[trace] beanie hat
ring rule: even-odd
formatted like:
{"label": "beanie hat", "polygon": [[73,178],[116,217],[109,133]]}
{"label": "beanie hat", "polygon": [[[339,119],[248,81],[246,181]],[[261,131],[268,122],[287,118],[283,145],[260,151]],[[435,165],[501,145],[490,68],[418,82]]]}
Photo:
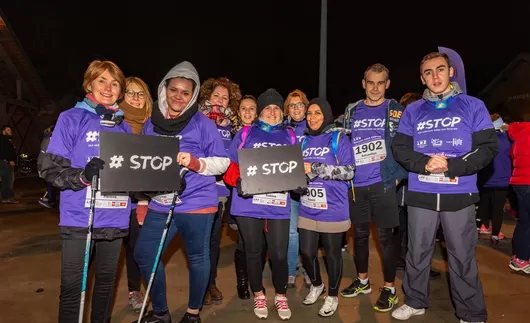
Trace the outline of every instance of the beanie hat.
{"label": "beanie hat", "polygon": [[266,106],[273,104],[276,105],[281,109],[283,106],[284,102],[283,98],[280,93],[279,93],[274,89],[271,88],[259,95],[257,102],[257,115],[259,116]]}

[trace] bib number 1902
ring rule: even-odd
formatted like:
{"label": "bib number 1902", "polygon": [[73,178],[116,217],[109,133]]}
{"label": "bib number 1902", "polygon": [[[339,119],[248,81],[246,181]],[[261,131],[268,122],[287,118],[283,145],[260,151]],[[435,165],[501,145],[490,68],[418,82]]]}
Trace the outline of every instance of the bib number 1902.
{"label": "bib number 1902", "polygon": [[365,153],[369,151],[373,151],[382,149],[382,141],[374,141],[376,142],[372,142],[360,145],[355,147],[355,153],[358,154]]}

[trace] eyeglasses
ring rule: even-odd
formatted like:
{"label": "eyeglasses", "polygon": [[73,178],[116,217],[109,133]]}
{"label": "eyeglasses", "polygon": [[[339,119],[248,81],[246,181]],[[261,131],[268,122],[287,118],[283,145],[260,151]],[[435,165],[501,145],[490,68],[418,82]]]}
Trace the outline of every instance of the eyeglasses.
{"label": "eyeglasses", "polygon": [[141,91],[140,92],[136,92],[132,90],[126,90],[125,92],[128,97],[132,98],[136,96],[138,96],[139,99],[144,99],[145,97],[145,93]]}
{"label": "eyeglasses", "polygon": [[301,109],[305,108],[305,104],[303,102],[299,102],[297,103],[292,103],[288,105],[289,110],[290,109],[294,109],[296,108]]}

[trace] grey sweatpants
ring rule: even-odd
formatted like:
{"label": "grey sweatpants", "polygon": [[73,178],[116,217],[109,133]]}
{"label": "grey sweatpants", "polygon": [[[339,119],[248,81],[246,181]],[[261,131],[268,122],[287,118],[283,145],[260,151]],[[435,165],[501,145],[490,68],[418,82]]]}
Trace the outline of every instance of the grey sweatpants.
{"label": "grey sweatpants", "polygon": [[405,295],[405,303],[409,306],[416,309],[427,308],[429,304],[429,294],[430,286],[429,275],[434,251],[436,231],[441,221],[447,248],[448,257],[450,288],[457,317],[467,322],[479,322],[486,321],[487,315],[482,286],[478,276],[478,267],[475,259],[477,236],[475,217],[475,207],[472,205],[463,209],[452,212],[440,212],[408,206],[408,251],[406,255],[406,270],[403,282],[403,288]]}

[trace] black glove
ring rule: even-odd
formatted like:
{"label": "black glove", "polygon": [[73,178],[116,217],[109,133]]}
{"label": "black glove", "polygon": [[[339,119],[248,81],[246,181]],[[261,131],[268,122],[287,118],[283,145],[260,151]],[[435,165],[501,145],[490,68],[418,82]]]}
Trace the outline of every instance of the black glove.
{"label": "black glove", "polygon": [[99,173],[101,169],[104,169],[104,166],[105,162],[99,158],[93,157],[86,165],[83,174],[88,181],[91,182],[94,176],[97,175],[99,178]]}
{"label": "black glove", "polygon": [[243,193],[241,186],[241,178],[238,178],[236,182],[236,186],[239,197],[240,196],[244,198],[248,198],[253,196],[248,194]]}
{"label": "black glove", "polygon": [[177,193],[180,197],[181,196],[186,188],[187,183],[185,178],[183,177],[181,178],[180,187],[178,191],[177,189]]}
{"label": "black glove", "polygon": [[292,192],[301,196],[306,195],[308,192],[309,191],[307,187],[301,188],[303,187],[299,187],[293,190],[292,191]]}

